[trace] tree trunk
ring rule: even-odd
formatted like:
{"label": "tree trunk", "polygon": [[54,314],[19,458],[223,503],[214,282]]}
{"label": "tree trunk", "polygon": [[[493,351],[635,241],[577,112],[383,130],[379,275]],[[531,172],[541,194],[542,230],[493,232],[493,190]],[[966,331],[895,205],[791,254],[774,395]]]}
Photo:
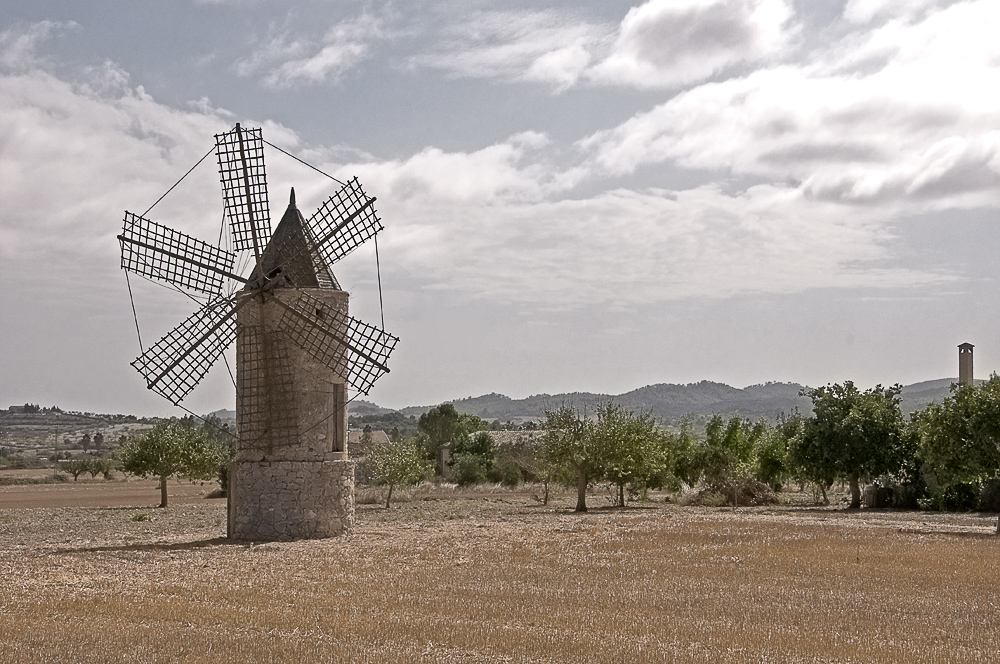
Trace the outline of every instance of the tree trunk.
{"label": "tree trunk", "polygon": [[857,473],[853,473],[849,476],[849,480],[851,495],[850,509],[860,509],[861,505],[861,495],[859,481],[859,477]]}
{"label": "tree trunk", "polygon": [[618,499],[619,507],[625,508],[624,483],[618,483]]}
{"label": "tree trunk", "polygon": [[578,501],[575,510],[577,512],[586,512],[587,510],[586,502],[587,478],[587,472],[582,468],[578,470],[578,480],[577,484],[578,494]]}
{"label": "tree trunk", "polygon": [[[547,480],[543,482],[544,491],[543,502],[543,506],[547,506],[549,495],[549,484]],[[1000,525],[997,526],[1000,528]]]}
{"label": "tree trunk", "polygon": [[821,484],[819,486],[821,491],[823,503],[825,505],[829,505],[829,499],[826,493],[826,490],[825,485]]}
{"label": "tree trunk", "polygon": [[161,503],[159,507],[164,508],[168,506],[167,481],[167,476],[160,476],[160,485]]}
{"label": "tree trunk", "polygon": [[386,508],[388,509],[390,505],[391,497],[393,491],[394,485],[390,484],[389,487],[388,496],[387,494]]}

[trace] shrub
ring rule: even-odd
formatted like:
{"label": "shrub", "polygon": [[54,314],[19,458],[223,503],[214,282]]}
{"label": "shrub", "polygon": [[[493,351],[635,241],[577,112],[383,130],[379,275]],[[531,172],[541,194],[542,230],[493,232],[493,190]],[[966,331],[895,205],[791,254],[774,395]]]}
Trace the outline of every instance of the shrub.
{"label": "shrub", "polygon": [[983,483],[976,508],[977,510],[987,512],[1000,512],[1000,479],[992,479]]}
{"label": "shrub", "polygon": [[942,487],[935,487],[928,498],[918,501],[922,508],[941,511],[971,511],[977,508],[980,494],[980,482],[959,482]]}
{"label": "shrub", "polygon": [[520,468],[517,463],[509,459],[503,459],[495,463],[493,467],[487,474],[487,478],[491,481],[499,483],[506,487],[512,488],[517,486],[521,482],[522,476]]}
{"label": "shrub", "polygon": [[460,486],[467,486],[484,482],[486,479],[486,471],[481,457],[477,455],[467,454],[460,454],[455,456],[452,462],[452,479]]}
{"label": "shrub", "polygon": [[780,504],[780,500],[774,492],[768,485],[753,479],[742,479],[738,480],[720,481],[709,483],[699,490],[685,495],[682,500],[682,504],[689,505],[698,505],[710,507],[733,506],[734,494],[738,499],[738,507]]}

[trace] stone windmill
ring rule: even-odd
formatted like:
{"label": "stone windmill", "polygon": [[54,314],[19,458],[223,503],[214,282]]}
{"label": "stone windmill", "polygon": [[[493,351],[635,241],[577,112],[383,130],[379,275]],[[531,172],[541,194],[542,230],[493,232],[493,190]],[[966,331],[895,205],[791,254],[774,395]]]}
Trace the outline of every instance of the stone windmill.
{"label": "stone windmill", "polygon": [[[126,211],[120,242],[123,269],[203,297],[202,306],[132,362],[150,389],[179,406],[229,346],[236,341],[237,451],[229,470],[228,535],[242,540],[332,536],[345,532],[354,521],[354,465],[346,457],[348,386],[366,395],[377,378],[389,371],[386,362],[398,338],[348,315],[348,294],[340,288],[330,266],[383,229],[373,203],[355,179],[343,184],[307,221],[297,209],[293,188],[288,207],[272,234],[271,230],[261,130],[236,127],[215,137],[231,249],[212,245],[147,219]],[[246,262],[246,277],[236,266]]]}

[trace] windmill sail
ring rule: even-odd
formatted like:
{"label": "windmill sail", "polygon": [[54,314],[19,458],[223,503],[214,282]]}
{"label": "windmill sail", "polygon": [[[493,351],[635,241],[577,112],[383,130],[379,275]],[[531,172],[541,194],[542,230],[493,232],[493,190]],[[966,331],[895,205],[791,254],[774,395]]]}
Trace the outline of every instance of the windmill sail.
{"label": "windmill sail", "polygon": [[270,235],[270,221],[265,168],[263,156],[263,139],[260,129],[244,129],[238,123],[233,130],[216,135],[216,147],[226,215],[229,221],[234,247],[239,251],[251,249],[259,254]]}
{"label": "windmill sail", "polygon": [[236,337],[236,325],[235,314],[246,300],[236,303],[225,297],[218,297],[204,306],[177,326],[130,364],[145,378],[148,388],[177,405],[191,392]]}
{"label": "windmill sail", "polygon": [[211,294],[221,294],[225,278],[246,281],[233,272],[236,256],[235,254],[126,211],[122,233],[118,237],[121,247],[121,268],[136,274],[164,281],[177,286]]}
{"label": "windmill sail", "polygon": [[295,300],[289,303],[276,299],[285,310],[278,322],[278,328],[303,350],[346,380],[350,385],[363,394],[367,394],[376,380],[389,371],[386,362],[398,341],[397,337],[331,307],[306,293],[300,292]]}
{"label": "windmill sail", "polygon": [[324,203],[309,221],[309,229],[318,249],[328,266],[342,258],[383,229],[374,206],[376,198],[367,196],[355,176]]}

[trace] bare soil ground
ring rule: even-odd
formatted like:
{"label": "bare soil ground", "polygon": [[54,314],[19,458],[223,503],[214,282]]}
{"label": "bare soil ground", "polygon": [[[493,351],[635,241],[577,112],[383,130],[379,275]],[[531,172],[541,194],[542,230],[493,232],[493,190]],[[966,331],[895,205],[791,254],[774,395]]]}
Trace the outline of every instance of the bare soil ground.
{"label": "bare soil ground", "polygon": [[[92,479],[85,473],[78,480],[47,484],[30,484],[7,486],[0,486],[0,510],[15,508],[104,507],[134,506],[156,507],[160,501],[158,480],[122,479],[107,481],[100,479]],[[204,496],[218,486],[215,482],[199,483],[171,480],[168,485],[168,502],[180,504],[203,502]],[[34,469],[30,470],[1,470],[0,476],[25,480],[30,479],[44,479],[52,475],[52,469]]]}
{"label": "bare soil ground", "polygon": [[[573,497],[566,494],[543,507],[527,493],[418,493],[388,510],[376,504],[358,506],[356,527],[350,536],[314,541],[233,544],[225,539],[225,501],[196,498],[157,510],[155,487],[128,505],[124,492],[139,482],[79,485],[77,492],[109,493],[117,507],[12,507],[11,493],[28,502],[20,487],[0,487],[0,660],[13,662],[1000,662],[1000,628],[998,624],[1000,556],[994,516],[801,507],[709,509],[655,503],[572,514]],[[39,493],[45,503],[59,500]]]}

